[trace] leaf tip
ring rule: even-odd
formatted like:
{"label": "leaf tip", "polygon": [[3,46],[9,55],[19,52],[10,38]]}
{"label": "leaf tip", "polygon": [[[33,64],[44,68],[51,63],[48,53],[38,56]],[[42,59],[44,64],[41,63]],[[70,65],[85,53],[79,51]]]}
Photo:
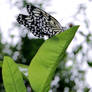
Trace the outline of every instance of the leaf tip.
{"label": "leaf tip", "polygon": [[9,56],[4,56],[4,61],[10,58]]}

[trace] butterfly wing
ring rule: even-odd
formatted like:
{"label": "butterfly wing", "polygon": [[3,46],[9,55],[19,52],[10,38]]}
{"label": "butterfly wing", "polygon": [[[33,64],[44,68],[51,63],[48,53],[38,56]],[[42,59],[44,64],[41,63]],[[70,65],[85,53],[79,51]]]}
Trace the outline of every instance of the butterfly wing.
{"label": "butterfly wing", "polygon": [[39,8],[34,6],[35,5],[30,4],[32,5],[27,5],[27,10],[30,16],[31,14],[32,16],[32,12],[36,13],[37,15],[37,13],[43,15],[47,20],[49,24],[55,33],[63,32],[64,31],[63,28],[57,20],[49,14],[47,13],[43,10]]}
{"label": "butterfly wing", "polygon": [[19,23],[20,24],[21,24],[28,28],[35,36],[42,37],[45,35],[48,35],[46,36],[51,37],[56,34],[63,31],[63,27],[61,27],[59,22],[53,17],[41,9],[36,7],[31,4],[32,5],[27,5],[27,10],[29,14],[29,16],[20,14],[19,15],[17,19],[17,20]]}
{"label": "butterfly wing", "polygon": [[[33,21],[32,17],[26,15],[20,14],[19,15],[17,18],[18,23],[25,26],[25,27],[31,31],[34,35],[39,37],[40,35],[40,31],[36,28],[38,27],[34,25],[34,19]],[[36,33],[36,31],[37,31],[37,32]]]}
{"label": "butterfly wing", "polygon": [[27,26],[28,24],[28,20],[27,22],[28,16],[27,15],[19,14],[17,18],[18,23],[22,25]]}

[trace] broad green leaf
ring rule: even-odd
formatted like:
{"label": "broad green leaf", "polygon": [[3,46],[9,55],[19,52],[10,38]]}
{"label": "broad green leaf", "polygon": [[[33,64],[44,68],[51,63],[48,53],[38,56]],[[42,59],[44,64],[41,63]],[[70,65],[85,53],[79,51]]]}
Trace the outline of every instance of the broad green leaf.
{"label": "broad green leaf", "polygon": [[[28,77],[23,74],[28,73],[27,71],[28,69],[28,65],[21,64],[17,64],[20,69],[20,70],[22,74],[23,78],[29,80],[26,78]],[[0,67],[2,68],[3,63],[4,62],[0,61]]]}
{"label": "broad green leaf", "polygon": [[48,91],[50,87],[50,83],[52,79],[54,73],[59,63],[63,57],[65,51],[68,46],[72,40],[79,26],[75,26],[55,36],[50,39],[46,40],[42,46],[41,46],[36,55],[31,62],[31,63],[28,70],[28,74],[29,80],[33,90],[35,91],[33,92],[48,92]]}
{"label": "broad green leaf", "polygon": [[4,85],[6,92],[26,92],[26,87],[25,87],[23,79],[20,71],[19,70],[17,65],[10,57],[6,56],[4,58],[2,70],[3,79]]}

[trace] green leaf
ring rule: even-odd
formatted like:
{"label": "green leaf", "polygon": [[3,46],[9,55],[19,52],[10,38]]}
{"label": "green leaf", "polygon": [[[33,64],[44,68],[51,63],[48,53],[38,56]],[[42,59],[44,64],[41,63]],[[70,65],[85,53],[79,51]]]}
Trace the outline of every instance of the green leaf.
{"label": "green leaf", "polygon": [[68,46],[72,40],[79,26],[75,26],[55,36],[50,39],[46,40],[42,46],[41,46],[36,55],[31,62],[31,63],[28,70],[28,74],[29,80],[33,90],[35,91],[33,92],[48,92],[48,91],[50,87],[50,83],[54,74],[55,71],[59,63],[63,57],[65,51]]}
{"label": "green leaf", "polygon": [[17,65],[10,57],[6,56],[4,58],[2,70],[3,79],[4,85],[6,92],[26,92],[26,87],[25,87],[23,79],[20,71],[19,70]]}

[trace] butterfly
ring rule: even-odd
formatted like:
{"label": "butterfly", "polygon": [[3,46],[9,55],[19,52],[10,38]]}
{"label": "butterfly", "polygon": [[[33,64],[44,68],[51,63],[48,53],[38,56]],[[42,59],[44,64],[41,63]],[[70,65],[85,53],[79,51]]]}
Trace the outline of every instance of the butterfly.
{"label": "butterfly", "polygon": [[64,31],[64,29],[56,19],[49,14],[47,13],[43,10],[39,8],[34,6],[35,5],[30,4],[29,6],[29,3],[26,7],[27,11],[29,15],[27,15],[19,14],[17,18],[17,22],[21,25],[24,25],[27,29],[31,31],[33,35],[39,37],[40,38],[46,36],[50,37],[49,38],[59,33]]}

